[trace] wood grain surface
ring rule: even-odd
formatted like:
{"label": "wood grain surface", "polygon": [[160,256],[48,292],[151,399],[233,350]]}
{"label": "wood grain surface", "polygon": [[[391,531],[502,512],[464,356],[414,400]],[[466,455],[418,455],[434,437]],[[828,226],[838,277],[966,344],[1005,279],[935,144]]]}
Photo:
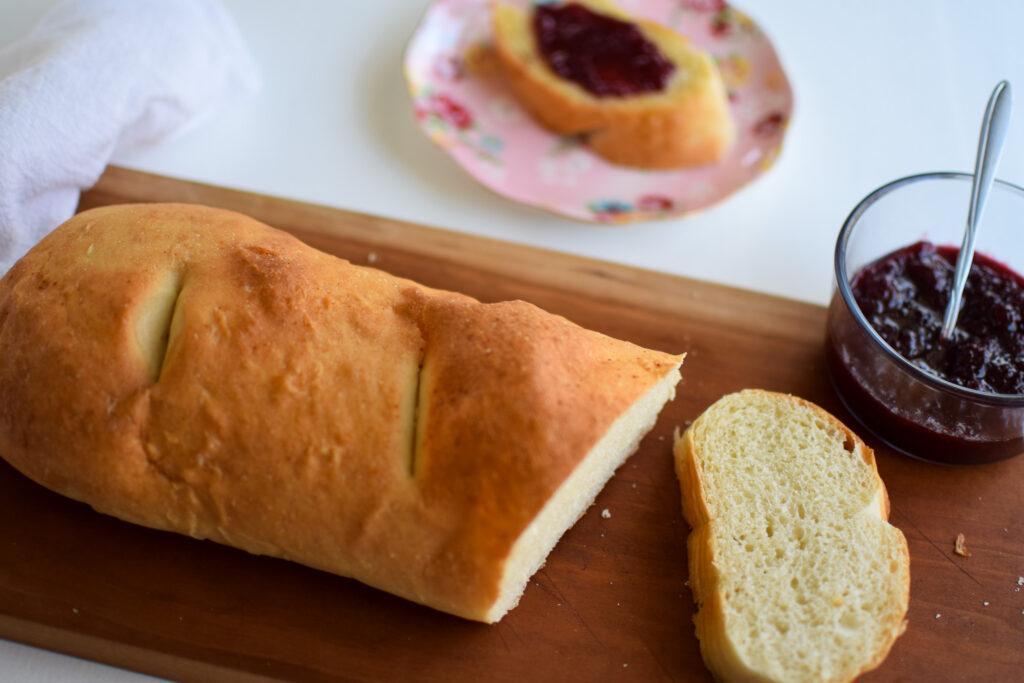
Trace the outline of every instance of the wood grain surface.
{"label": "wood grain surface", "polygon": [[[685,526],[671,456],[672,434],[724,393],[752,386],[808,397],[857,428],[835,397],[824,370],[824,308],[726,287],[363,215],[111,168],[82,201],[82,207],[132,201],[188,201],[235,209],[291,232],[320,249],[437,287],[458,290],[489,302],[519,297],[606,334],[670,352],[689,352],[677,399],[664,410],[657,425],[533,578],[519,606],[492,627],[442,614],[347,580],[304,567],[121,522],[37,486],[0,461],[0,636],[172,679],[203,681],[253,680],[600,681],[709,680],[692,629],[693,601],[686,582]],[[858,429],[875,450],[892,501],[892,521],[906,533],[913,562],[909,627],[882,666],[862,679],[882,681],[1000,681],[1024,679],[1024,531],[1024,458],[975,468],[940,467],[898,456]],[[953,553],[956,534],[963,532],[970,558]],[[665,225],[666,230],[686,230],[686,224]]]}

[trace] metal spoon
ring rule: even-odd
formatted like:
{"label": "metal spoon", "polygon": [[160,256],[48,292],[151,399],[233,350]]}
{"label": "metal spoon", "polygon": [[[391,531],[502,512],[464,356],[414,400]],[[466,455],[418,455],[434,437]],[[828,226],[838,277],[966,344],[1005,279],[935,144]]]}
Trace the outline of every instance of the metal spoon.
{"label": "metal spoon", "polygon": [[963,292],[972,265],[978,224],[991,186],[1003,147],[1012,109],[1012,90],[1009,83],[1004,80],[997,84],[989,99],[983,120],[980,134],[966,227],[960,251],[957,259],[952,292],[946,308],[940,337],[946,341],[952,337],[960,311]]}

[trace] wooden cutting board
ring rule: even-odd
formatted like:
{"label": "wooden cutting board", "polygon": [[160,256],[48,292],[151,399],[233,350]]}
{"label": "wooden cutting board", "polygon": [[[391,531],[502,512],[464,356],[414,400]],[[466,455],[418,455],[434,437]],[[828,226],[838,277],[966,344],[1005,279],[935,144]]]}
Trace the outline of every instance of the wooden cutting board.
{"label": "wooden cutting board", "polygon": [[[824,308],[798,302],[561,254],[336,210],[111,168],[82,201],[82,206],[139,201],[189,201],[235,209],[293,233],[320,249],[437,287],[459,290],[488,302],[520,297],[590,328],[652,348],[689,352],[679,393],[636,453],[612,479],[589,512],[564,536],[515,609],[498,625],[488,626],[451,617],[327,573],[109,519],[33,484],[0,460],[0,636],[164,677],[202,682],[266,677],[293,680],[406,680],[429,681],[709,680],[694,637],[680,496],[671,461],[671,436],[721,395],[747,386],[783,391],[809,398],[853,425],[829,386],[823,360]],[[1024,554],[1024,458],[971,469],[942,468],[896,455],[860,430],[874,448],[892,500],[892,520],[908,537],[913,565],[909,625],[882,666],[863,680],[1019,680],[1024,672]],[[970,558],[953,554],[956,534],[964,533]]]}

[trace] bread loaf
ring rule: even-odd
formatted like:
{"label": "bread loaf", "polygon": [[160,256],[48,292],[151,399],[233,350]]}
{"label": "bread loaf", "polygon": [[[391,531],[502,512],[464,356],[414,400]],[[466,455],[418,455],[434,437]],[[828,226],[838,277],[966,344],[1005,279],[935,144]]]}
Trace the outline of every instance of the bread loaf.
{"label": "bread loaf", "polygon": [[748,390],[720,398],[675,441],[676,468],[682,489],[684,516],[692,528],[688,541],[690,583],[698,609],[694,622],[706,665],[723,681],[847,681],[879,665],[904,629],[909,589],[909,558],[903,533],[888,523],[888,496],[876,468],[873,453],[854,433],[822,409],[797,397],[756,390]]}
{"label": "bread loaf", "polygon": [[0,455],[40,484],[125,520],[291,560],[349,577],[417,602],[467,618],[493,623],[515,605],[529,578],[655,421],[663,404],[673,396],[682,358],[604,337],[521,301],[487,304],[352,264],[306,246],[292,237],[236,213],[191,205],[157,204],[105,207],[81,213],[49,235],[0,280]]}
{"label": "bread loaf", "polygon": [[718,161],[733,143],[735,132],[724,85],[716,66],[709,55],[691,46],[685,38],[660,24],[630,16],[609,0],[575,0],[580,4],[599,14],[635,24],[643,36],[675,67],[663,90],[620,96],[596,96],[574,82],[558,75],[539,51],[529,12],[504,0],[499,0],[492,11],[496,52],[511,90],[526,109],[548,130],[561,135],[584,135],[589,148],[612,163],[648,169],[670,169],[702,165]]}

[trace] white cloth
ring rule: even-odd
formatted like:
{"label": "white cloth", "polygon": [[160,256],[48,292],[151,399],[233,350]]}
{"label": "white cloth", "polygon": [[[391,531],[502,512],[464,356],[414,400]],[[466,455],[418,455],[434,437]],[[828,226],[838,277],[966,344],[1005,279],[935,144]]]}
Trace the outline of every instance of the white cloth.
{"label": "white cloth", "polygon": [[259,74],[231,17],[217,0],[64,0],[54,7],[30,33],[0,51],[0,276],[42,237],[74,213],[81,191],[94,185],[112,156],[162,141],[191,128],[237,98],[259,89]]}

